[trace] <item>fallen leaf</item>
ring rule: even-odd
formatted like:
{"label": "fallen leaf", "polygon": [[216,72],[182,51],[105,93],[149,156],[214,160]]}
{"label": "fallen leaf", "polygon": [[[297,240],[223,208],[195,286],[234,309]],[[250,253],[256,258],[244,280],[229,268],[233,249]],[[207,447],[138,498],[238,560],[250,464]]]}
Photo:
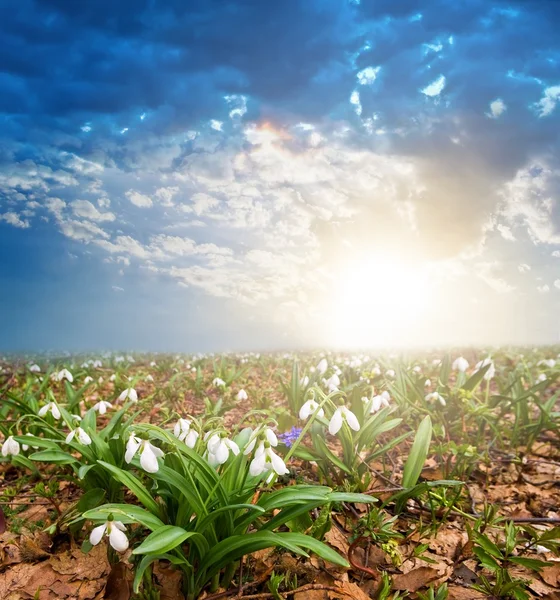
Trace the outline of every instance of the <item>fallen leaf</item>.
{"label": "fallen leaf", "polygon": [[431,567],[425,567],[423,566],[403,574],[397,575],[393,578],[393,589],[412,592],[415,592],[436,579],[438,579],[440,575],[437,570]]}
{"label": "fallen leaf", "polygon": [[123,562],[116,563],[118,564],[113,565],[109,574],[105,588],[104,597],[107,600],[129,600],[131,595],[131,589],[129,579],[129,572],[126,566]]}

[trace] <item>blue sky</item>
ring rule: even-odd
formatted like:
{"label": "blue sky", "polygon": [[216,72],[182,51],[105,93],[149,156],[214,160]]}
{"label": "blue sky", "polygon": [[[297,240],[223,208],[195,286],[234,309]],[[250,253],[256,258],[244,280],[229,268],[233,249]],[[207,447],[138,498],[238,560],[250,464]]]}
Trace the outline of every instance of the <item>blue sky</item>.
{"label": "blue sky", "polygon": [[317,346],[557,343],[560,335],[560,59],[560,3],[544,0],[444,2],[376,1],[131,1],[9,0],[0,6],[0,305],[3,317],[1,350],[69,349],[210,350]]}

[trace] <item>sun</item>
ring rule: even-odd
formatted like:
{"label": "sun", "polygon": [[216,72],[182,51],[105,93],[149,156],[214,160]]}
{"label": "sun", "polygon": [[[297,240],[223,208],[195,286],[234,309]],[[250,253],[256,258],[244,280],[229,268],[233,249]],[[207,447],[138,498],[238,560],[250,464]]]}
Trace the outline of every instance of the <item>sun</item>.
{"label": "sun", "polygon": [[396,257],[374,255],[347,263],[341,267],[329,299],[328,320],[328,335],[333,345],[340,348],[369,348],[381,346],[396,346],[413,342],[419,325],[434,304],[433,283],[431,279],[429,265],[415,263]]}

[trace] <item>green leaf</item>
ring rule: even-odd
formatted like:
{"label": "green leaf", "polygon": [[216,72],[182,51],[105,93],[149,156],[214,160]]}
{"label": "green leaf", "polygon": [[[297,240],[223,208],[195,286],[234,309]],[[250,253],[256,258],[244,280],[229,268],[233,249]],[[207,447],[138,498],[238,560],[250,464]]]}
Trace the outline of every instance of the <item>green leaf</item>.
{"label": "green leaf", "polygon": [[537,559],[533,559],[524,557],[508,557],[509,562],[521,565],[527,568],[537,571],[541,571],[545,567],[553,565],[554,563]]}
{"label": "green leaf", "polygon": [[482,380],[487,371],[489,370],[493,363],[490,363],[485,366],[474,373],[465,383],[461,388],[467,391],[473,391],[479,384]]}
{"label": "green leaf", "polygon": [[432,426],[430,418],[428,414],[421,422],[415,437],[415,439],[403,471],[402,486],[405,488],[411,488],[416,484],[420,475],[427,456],[432,434]]}
{"label": "green leaf", "polygon": [[490,570],[495,572],[499,570],[500,566],[492,556],[486,552],[483,548],[476,546],[473,550],[482,565]]}
{"label": "green leaf", "polygon": [[148,554],[142,558],[142,559],[135,569],[135,575],[133,583],[133,590],[136,595],[137,593],[145,571],[150,565],[152,563],[158,560],[166,560],[177,566],[186,566],[192,569],[192,565],[184,558],[168,554]]}
{"label": "green leaf", "polygon": [[87,511],[83,513],[82,517],[91,520],[106,520],[111,513],[116,520],[120,520],[125,524],[138,523],[153,531],[165,525],[157,516],[140,507],[130,504],[106,504]]}
{"label": "green leaf", "polygon": [[41,462],[49,462],[59,464],[70,464],[78,462],[76,458],[69,454],[58,450],[46,450],[42,451],[36,452],[29,456],[30,460]]}
{"label": "green leaf", "polygon": [[201,535],[197,533],[187,531],[179,527],[171,525],[164,525],[151,533],[142,543],[141,545],[133,550],[133,554],[141,554],[164,553],[168,552],[181,544],[190,537]]}

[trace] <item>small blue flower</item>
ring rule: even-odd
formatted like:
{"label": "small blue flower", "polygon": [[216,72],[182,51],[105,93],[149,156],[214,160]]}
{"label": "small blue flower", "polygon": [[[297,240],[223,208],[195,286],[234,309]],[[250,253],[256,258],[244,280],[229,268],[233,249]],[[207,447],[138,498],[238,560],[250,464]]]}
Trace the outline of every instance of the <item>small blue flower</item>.
{"label": "small blue flower", "polygon": [[290,431],[283,433],[278,436],[279,440],[283,443],[289,448],[295,443],[301,433],[302,429],[294,426]]}

